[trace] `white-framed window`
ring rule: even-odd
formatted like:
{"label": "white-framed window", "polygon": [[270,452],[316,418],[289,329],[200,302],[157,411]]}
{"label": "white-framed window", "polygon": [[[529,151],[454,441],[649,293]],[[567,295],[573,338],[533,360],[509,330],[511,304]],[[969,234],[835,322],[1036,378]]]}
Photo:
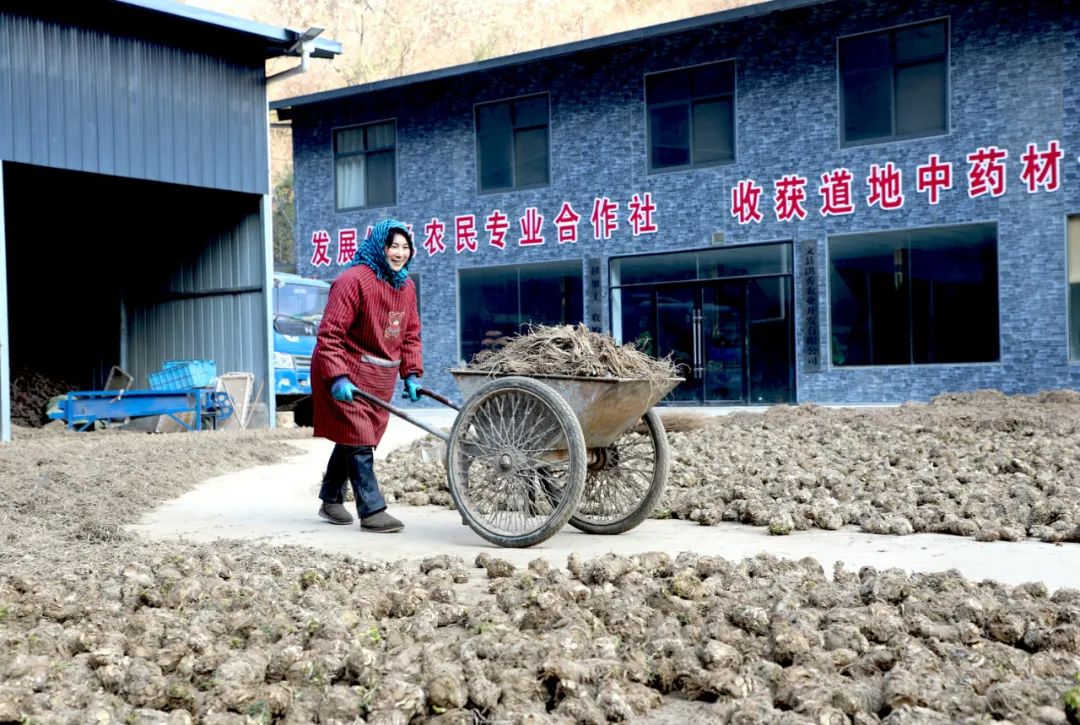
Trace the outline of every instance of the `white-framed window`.
{"label": "white-framed window", "polygon": [[336,129],[333,134],[335,173],[335,202],[337,211],[365,208],[391,206],[396,203],[396,123],[392,120]]}

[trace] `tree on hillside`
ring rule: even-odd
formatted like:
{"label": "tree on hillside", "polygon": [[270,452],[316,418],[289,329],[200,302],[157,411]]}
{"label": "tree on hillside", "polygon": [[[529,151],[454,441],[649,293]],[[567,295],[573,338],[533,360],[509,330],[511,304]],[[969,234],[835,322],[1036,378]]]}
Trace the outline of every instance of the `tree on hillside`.
{"label": "tree on hillside", "polygon": [[286,271],[295,271],[296,262],[295,255],[295,227],[296,219],[293,175],[291,171],[275,185],[271,198],[272,216],[273,260],[275,269]]}

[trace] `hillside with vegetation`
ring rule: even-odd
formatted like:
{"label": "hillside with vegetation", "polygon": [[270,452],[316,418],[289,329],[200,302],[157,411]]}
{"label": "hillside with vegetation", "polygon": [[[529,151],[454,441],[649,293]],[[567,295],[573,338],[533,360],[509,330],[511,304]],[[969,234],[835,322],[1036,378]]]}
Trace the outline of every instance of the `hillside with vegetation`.
{"label": "hillside with vegetation", "polygon": [[[594,0],[575,6],[560,0],[326,0],[180,0],[191,5],[275,25],[302,30],[311,27],[324,28],[322,36],[342,43],[343,53],[331,62],[315,62],[309,72],[270,86],[270,98],[284,98],[532,50],[753,4],[761,0],[682,0],[676,4],[654,0]],[[269,73],[295,64],[295,58],[271,62]]]}
{"label": "hillside with vegetation", "polygon": [[[323,28],[322,37],[340,41],[344,50],[335,60],[313,60],[307,72],[272,83],[267,91],[271,100],[308,94],[538,49],[752,4],[762,0],[682,0],[674,4],[657,0],[592,0],[577,5],[557,0],[298,0],[180,0],[196,7],[299,30],[315,27]],[[292,257],[294,212],[292,185],[291,138],[287,124],[273,124],[271,136],[275,256],[284,261]],[[297,58],[285,58],[267,62],[268,75],[297,65]]]}

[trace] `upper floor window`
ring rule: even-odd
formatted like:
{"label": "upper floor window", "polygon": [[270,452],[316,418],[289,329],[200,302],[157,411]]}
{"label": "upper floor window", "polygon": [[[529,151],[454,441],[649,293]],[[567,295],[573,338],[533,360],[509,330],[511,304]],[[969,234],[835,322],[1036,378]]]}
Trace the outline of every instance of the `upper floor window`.
{"label": "upper floor window", "polygon": [[477,105],[475,111],[479,175],[479,188],[481,192],[517,189],[547,185],[549,181],[549,104],[547,93],[533,96]]}
{"label": "upper floor window", "polygon": [[947,75],[948,28],[946,19],[844,38],[839,41],[842,117],[842,142],[846,145],[940,134],[947,132]]}
{"label": "upper floor window", "polygon": [[395,160],[396,129],[394,120],[341,129],[334,131],[335,186],[336,207],[338,211],[368,207],[390,206],[396,203]]}
{"label": "upper floor window", "polygon": [[735,157],[734,126],[734,101],[735,61],[725,61],[647,75],[645,79],[648,117],[649,170],[661,170],[708,165],[733,161]]}

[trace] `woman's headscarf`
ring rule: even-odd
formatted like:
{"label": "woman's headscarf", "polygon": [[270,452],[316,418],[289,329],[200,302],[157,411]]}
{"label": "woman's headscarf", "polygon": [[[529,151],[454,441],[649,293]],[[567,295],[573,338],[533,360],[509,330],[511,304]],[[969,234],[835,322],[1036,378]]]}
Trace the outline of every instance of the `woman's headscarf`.
{"label": "woman's headscarf", "polygon": [[[385,219],[375,224],[370,233],[360,245],[351,263],[353,265],[364,264],[373,270],[378,278],[384,280],[396,289],[401,289],[408,276],[408,268],[415,255],[415,250],[412,239],[405,224],[395,219]],[[392,232],[400,232],[408,242],[410,253],[409,259],[400,271],[394,271],[389,265],[386,255],[386,245]]]}

